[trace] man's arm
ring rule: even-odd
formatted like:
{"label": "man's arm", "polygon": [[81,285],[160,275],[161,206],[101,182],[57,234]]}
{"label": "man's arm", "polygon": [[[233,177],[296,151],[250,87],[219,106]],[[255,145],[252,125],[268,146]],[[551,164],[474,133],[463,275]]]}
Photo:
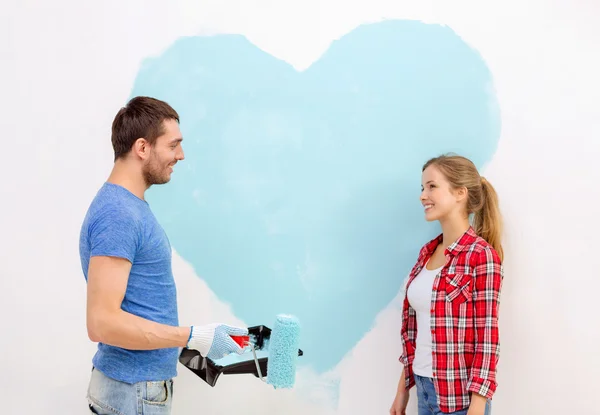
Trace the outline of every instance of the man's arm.
{"label": "man's arm", "polygon": [[121,306],[126,290],[131,264],[127,259],[107,256],[92,256],[89,265],[87,291],[87,329],[90,340],[114,346],[132,350],[146,350],[177,347],[186,347],[190,334],[190,327],[175,327],[154,322],[121,310]]}

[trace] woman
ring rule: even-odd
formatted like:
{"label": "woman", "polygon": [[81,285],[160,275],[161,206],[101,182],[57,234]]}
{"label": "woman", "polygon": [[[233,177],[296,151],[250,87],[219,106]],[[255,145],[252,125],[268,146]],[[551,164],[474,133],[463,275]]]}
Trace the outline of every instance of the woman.
{"label": "woman", "polygon": [[[452,414],[457,415],[489,415],[491,411],[491,399],[496,389],[496,371],[499,354],[498,309],[503,276],[501,236],[501,219],[496,192],[490,183],[480,176],[473,162],[461,156],[445,155],[429,160],[423,167],[421,201],[424,207],[426,221],[440,221],[442,233],[423,247],[407,281],[405,293],[401,334],[403,350],[400,360],[404,367],[390,415],[405,415],[411,387],[417,385],[418,415]],[[468,220],[473,213],[473,226]]]}

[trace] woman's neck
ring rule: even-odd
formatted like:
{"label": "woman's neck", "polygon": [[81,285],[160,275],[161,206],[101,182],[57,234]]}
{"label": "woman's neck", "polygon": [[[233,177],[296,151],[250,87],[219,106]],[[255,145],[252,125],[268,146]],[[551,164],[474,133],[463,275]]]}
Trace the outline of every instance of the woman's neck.
{"label": "woman's neck", "polygon": [[469,229],[470,225],[468,218],[458,218],[449,219],[444,221],[440,221],[442,228],[443,237],[442,244],[443,248],[445,249],[457,240]]}

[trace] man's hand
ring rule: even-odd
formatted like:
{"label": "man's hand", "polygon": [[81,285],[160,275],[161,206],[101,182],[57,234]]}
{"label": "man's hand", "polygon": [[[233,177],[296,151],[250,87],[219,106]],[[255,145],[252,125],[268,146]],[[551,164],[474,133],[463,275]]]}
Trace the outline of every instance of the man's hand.
{"label": "man's hand", "polygon": [[219,359],[232,353],[236,353],[240,354],[244,351],[230,336],[243,336],[248,335],[248,330],[245,328],[234,327],[218,323],[214,323],[203,326],[192,326],[190,339],[187,345],[187,349],[194,349],[199,351],[202,356],[212,359]]}

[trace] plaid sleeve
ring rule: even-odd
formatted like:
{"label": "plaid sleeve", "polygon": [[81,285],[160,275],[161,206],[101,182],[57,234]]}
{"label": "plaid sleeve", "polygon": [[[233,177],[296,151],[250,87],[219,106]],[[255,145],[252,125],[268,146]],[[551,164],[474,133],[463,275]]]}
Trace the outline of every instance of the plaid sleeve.
{"label": "plaid sleeve", "polygon": [[490,399],[493,395],[497,387],[496,376],[496,371],[500,347],[498,325],[498,318],[500,295],[503,278],[503,267],[497,252],[490,247],[486,247],[479,255],[474,274],[475,278],[473,292],[474,321],[475,335],[475,352],[469,382],[467,387],[468,391],[476,393]]}
{"label": "plaid sleeve", "polygon": [[410,341],[416,337],[416,316],[413,310],[409,306],[408,301],[405,296],[403,301],[402,326],[401,333],[402,353],[399,360],[404,367],[405,381],[405,387],[407,390],[411,388],[415,385],[414,376],[412,369],[412,361],[414,358],[414,350]]}

